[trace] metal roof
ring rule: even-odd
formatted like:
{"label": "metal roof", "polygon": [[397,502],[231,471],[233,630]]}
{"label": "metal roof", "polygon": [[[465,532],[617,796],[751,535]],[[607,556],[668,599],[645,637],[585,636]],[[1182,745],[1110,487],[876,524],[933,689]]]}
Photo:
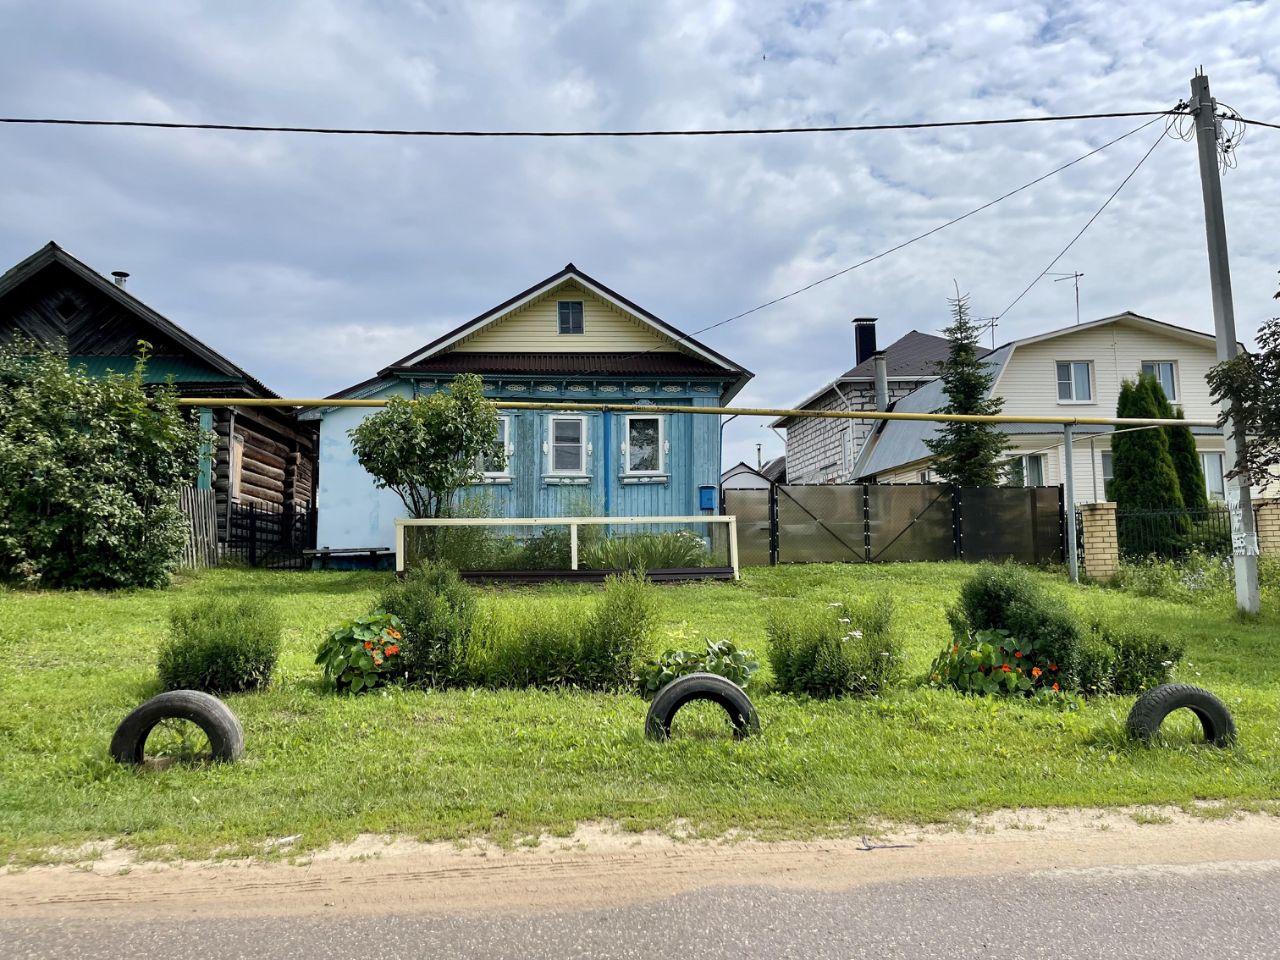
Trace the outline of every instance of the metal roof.
{"label": "metal roof", "polygon": [[[237,382],[241,379],[184,357],[151,356],[147,360],[145,371],[145,383],[161,383],[171,378],[178,383],[204,383]],[[131,374],[136,363],[136,358],[127,356],[86,356],[74,355],[67,358],[71,367],[83,367],[90,376],[103,377],[109,372]]]}

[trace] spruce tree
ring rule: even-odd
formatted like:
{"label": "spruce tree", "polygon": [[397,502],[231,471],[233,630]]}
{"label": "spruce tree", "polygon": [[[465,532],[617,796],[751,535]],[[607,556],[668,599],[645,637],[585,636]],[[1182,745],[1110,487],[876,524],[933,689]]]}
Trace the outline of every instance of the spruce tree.
{"label": "spruce tree", "polygon": [[[1117,530],[1121,553],[1132,557],[1154,553],[1166,555],[1176,552],[1179,540],[1190,529],[1177,475],[1169,449],[1169,440],[1162,428],[1118,431],[1111,436],[1113,472],[1112,495],[1117,504]],[[1122,383],[1117,410],[1117,417],[1158,418],[1160,414],[1155,393],[1140,380],[1136,382],[1127,380]]]}
{"label": "spruce tree", "polygon": [[[1003,400],[989,395],[993,377],[978,353],[979,331],[969,317],[967,297],[959,295],[949,301],[953,321],[943,332],[950,341],[949,357],[938,364],[938,373],[949,403],[935,412],[953,414],[996,415],[1002,410]],[[963,422],[947,422],[925,443],[933,456],[932,469],[942,481],[964,486],[991,486],[999,483],[1001,470],[999,461],[1008,443],[1006,435],[994,424]]]}
{"label": "spruce tree", "polygon": [[[1168,440],[1170,455],[1177,475],[1184,506],[1189,510],[1207,510],[1209,505],[1204,475],[1194,437],[1189,426],[1163,428]],[[1151,391],[1160,418],[1185,419],[1181,410],[1175,410],[1160,384],[1153,376],[1143,375],[1140,379],[1143,386]]]}

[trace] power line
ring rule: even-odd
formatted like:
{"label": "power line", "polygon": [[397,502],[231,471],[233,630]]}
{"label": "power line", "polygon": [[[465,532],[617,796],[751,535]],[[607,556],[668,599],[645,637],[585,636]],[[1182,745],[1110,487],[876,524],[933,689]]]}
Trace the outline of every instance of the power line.
{"label": "power line", "polygon": [[1235,117],[1234,119],[1241,123],[1245,124],[1258,126],[1280,130],[1280,124],[1241,117]]}
{"label": "power line", "polygon": [[1168,127],[1160,134],[1133,168],[1075,235],[1050,262],[1005,309],[998,314],[997,319],[1003,319],[1007,314],[1057,263],[1083,235],[1128,183],[1168,134]]}
{"label": "power line", "polygon": [[[735,315],[697,329],[676,339],[677,345],[693,337],[750,315],[791,298],[876,261],[971,217],[1052,177],[1149,127],[1174,111],[1166,111],[1135,128],[1054,169],[946,222],[861,261]],[[656,347],[631,355],[636,357],[660,348]]]}
{"label": "power line", "polygon": [[845,125],[677,130],[666,129],[613,131],[583,130],[540,131],[534,130],[457,130],[280,126],[244,124],[53,118],[0,117],[0,123],[19,125],[138,128],[170,130],[183,130],[438,138],[618,138],[767,135],[780,134],[860,132],[971,127],[1172,115],[1181,112],[1176,109],[1159,111],[1121,111],[1098,113],[988,119]]}

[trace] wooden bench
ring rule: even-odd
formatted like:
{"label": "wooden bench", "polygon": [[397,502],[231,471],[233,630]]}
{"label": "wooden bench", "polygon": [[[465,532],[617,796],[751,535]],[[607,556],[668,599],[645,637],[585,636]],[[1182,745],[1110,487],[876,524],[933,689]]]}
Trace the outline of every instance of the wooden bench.
{"label": "wooden bench", "polygon": [[368,556],[376,570],[378,558],[393,555],[393,549],[385,547],[366,547],[332,548],[325,547],[317,549],[308,549],[303,551],[303,556],[313,560],[320,559],[320,570],[328,569],[328,562],[331,557],[354,556]]}

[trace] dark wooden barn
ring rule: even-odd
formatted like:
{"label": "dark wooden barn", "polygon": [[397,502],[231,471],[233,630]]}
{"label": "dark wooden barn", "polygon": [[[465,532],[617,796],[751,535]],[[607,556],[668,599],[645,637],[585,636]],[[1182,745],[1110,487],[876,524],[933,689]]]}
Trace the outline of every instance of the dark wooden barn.
{"label": "dark wooden barn", "polygon": [[[123,274],[111,281],[51,242],[0,276],[0,343],[24,336],[46,345],[65,348],[70,362],[96,375],[132,371],[140,340],[151,344],[146,379],[157,384],[170,378],[184,397],[277,398],[263,383],[125,290]],[[216,491],[220,538],[226,537],[230,504],[250,504],[270,510],[311,508],[314,499],[318,436],[315,423],[298,421],[290,409],[230,407],[201,408],[201,421],[219,435],[212,462],[203,466],[198,486]]]}

